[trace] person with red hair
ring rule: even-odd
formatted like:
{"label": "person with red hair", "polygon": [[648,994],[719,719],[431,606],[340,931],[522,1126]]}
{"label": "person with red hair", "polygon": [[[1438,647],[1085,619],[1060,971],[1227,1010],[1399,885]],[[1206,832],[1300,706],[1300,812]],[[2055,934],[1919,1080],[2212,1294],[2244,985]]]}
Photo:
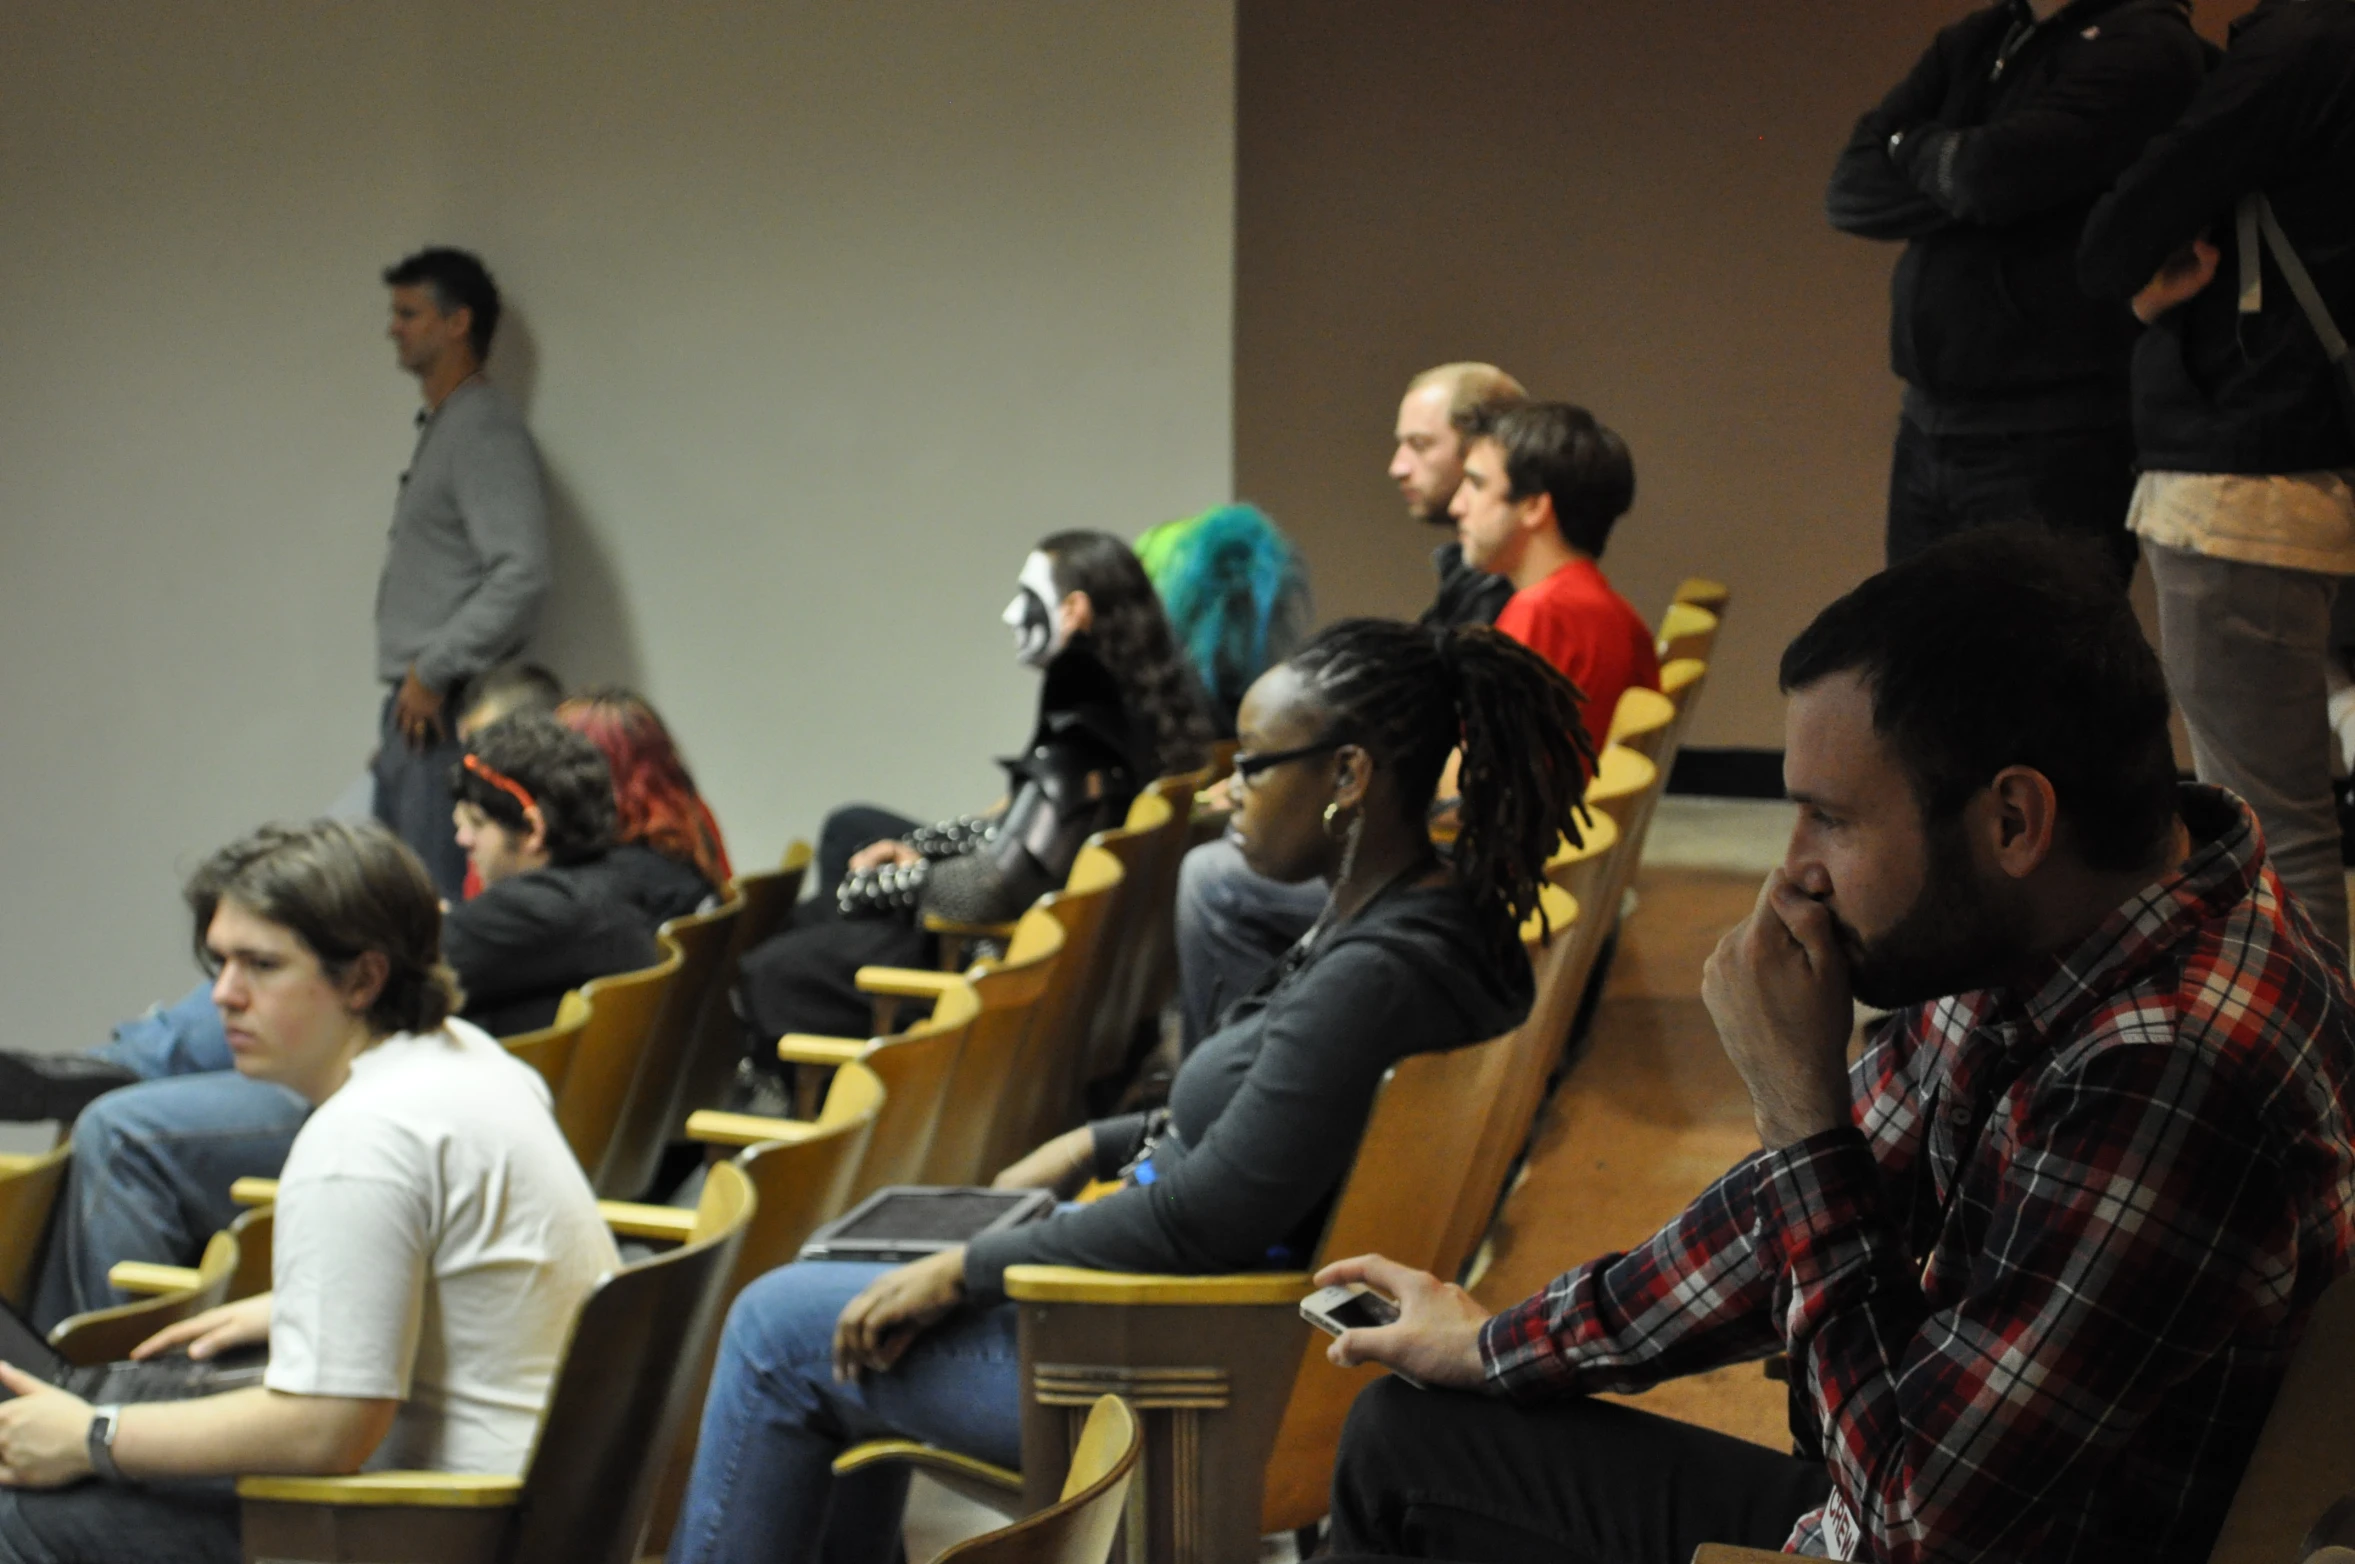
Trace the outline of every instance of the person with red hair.
{"label": "person with red hair", "polygon": [[661,921],[690,912],[725,886],[732,873],[721,832],[659,715],[640,695],[620,687],[606,685],[568,698],[557,707],[556,720],[591,741],[605,756],[611,771],[618,817],[613,863],[631,870],[628,878],[640,886],[649,912]]}

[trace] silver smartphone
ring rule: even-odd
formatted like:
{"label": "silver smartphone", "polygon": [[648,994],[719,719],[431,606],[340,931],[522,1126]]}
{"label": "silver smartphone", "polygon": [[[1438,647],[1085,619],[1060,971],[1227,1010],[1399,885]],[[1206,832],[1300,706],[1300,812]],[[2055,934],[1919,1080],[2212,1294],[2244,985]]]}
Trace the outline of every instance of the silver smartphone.
{"label": "silver smartphone", "polygon": [[[1312,1325],[1336,1337],[1345,1330],[1385,1326],[1396,1322],[1400,1312],[1395,1302],[1361,1283],[1350,1283],[1320,1289],[1300,1302],[1300,1312]],[[1393,1367],[1390,1372],[1415,1388],[1425,1388],[1419,1380]]]}

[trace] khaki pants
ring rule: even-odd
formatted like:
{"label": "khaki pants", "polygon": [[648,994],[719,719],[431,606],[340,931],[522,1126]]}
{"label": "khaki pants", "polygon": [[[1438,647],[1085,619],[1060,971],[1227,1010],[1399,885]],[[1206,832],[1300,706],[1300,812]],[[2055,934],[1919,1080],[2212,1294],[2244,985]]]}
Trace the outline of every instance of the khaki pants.
{"label": "khaki pants", "polygon": [[2332,784],[2324,667],[2341,577],[2215,558],[2146,541],[2143,548],[2156,587],[2163,662],[2172,693],[2187,725],[2197,777],[2237,792],[2254,810],[2265,835],[2270,863],[2288,890],[2301,901],[2320,933],[2344,952],[2348,947],[2349,915]]}

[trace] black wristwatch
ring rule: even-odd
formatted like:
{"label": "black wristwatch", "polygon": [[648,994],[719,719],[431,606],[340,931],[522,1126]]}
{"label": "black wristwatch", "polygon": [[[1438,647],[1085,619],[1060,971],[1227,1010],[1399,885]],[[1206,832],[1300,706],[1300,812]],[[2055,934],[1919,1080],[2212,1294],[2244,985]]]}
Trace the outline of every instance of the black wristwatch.
{"label": "black wristwatch", "polygon": [[130,1481],[114,1457],[113,1445],[122,1411],[121,1405],[110,1404],[95,1407],[87,1436],[87,1452],[95,1475],[108,1483],[121,1484]]}

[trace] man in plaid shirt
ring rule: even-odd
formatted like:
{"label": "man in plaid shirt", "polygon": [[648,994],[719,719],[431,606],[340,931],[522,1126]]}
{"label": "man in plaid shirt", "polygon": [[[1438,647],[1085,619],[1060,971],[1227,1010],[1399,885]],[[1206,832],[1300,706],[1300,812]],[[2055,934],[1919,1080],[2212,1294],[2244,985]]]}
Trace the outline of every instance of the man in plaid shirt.
{"label": "man in plaid shirt", "polygon": [[[1707,963],[1703,999],[1751,1095],[1762,1144],[1641,1249],[1589,1261],[1493,1318],[1458,1289],[1373,1255],[1327,1268],[1319,1285],[1362,1279],[1400,1300],[1399,1324],[1342,1335],[1336,1362],[1384,1361],[1441,1390],[1377,1382],[1354,1409],[1333,1488],[1336,1551],[1473,1560],[1685,1560],[1705,1540],[1872,1560],[2204,1560],[2304,1324],[2355,1239],[2355,1008],[2342,959],[2280,888],[2252,814],[2229,792],[2175,783],[2161,670],[2103,563],[2055,539],[2003,530],[1965,534],[1870,580],[1825,612],[1785,653],[1786,778],[1801,813],[1785,862]],[[1581,1394],[1623,1390],[1781,1350],[1789,1354],[1795,1458]],[[1848,1066],[1853,998],[1892,1011]]]}

